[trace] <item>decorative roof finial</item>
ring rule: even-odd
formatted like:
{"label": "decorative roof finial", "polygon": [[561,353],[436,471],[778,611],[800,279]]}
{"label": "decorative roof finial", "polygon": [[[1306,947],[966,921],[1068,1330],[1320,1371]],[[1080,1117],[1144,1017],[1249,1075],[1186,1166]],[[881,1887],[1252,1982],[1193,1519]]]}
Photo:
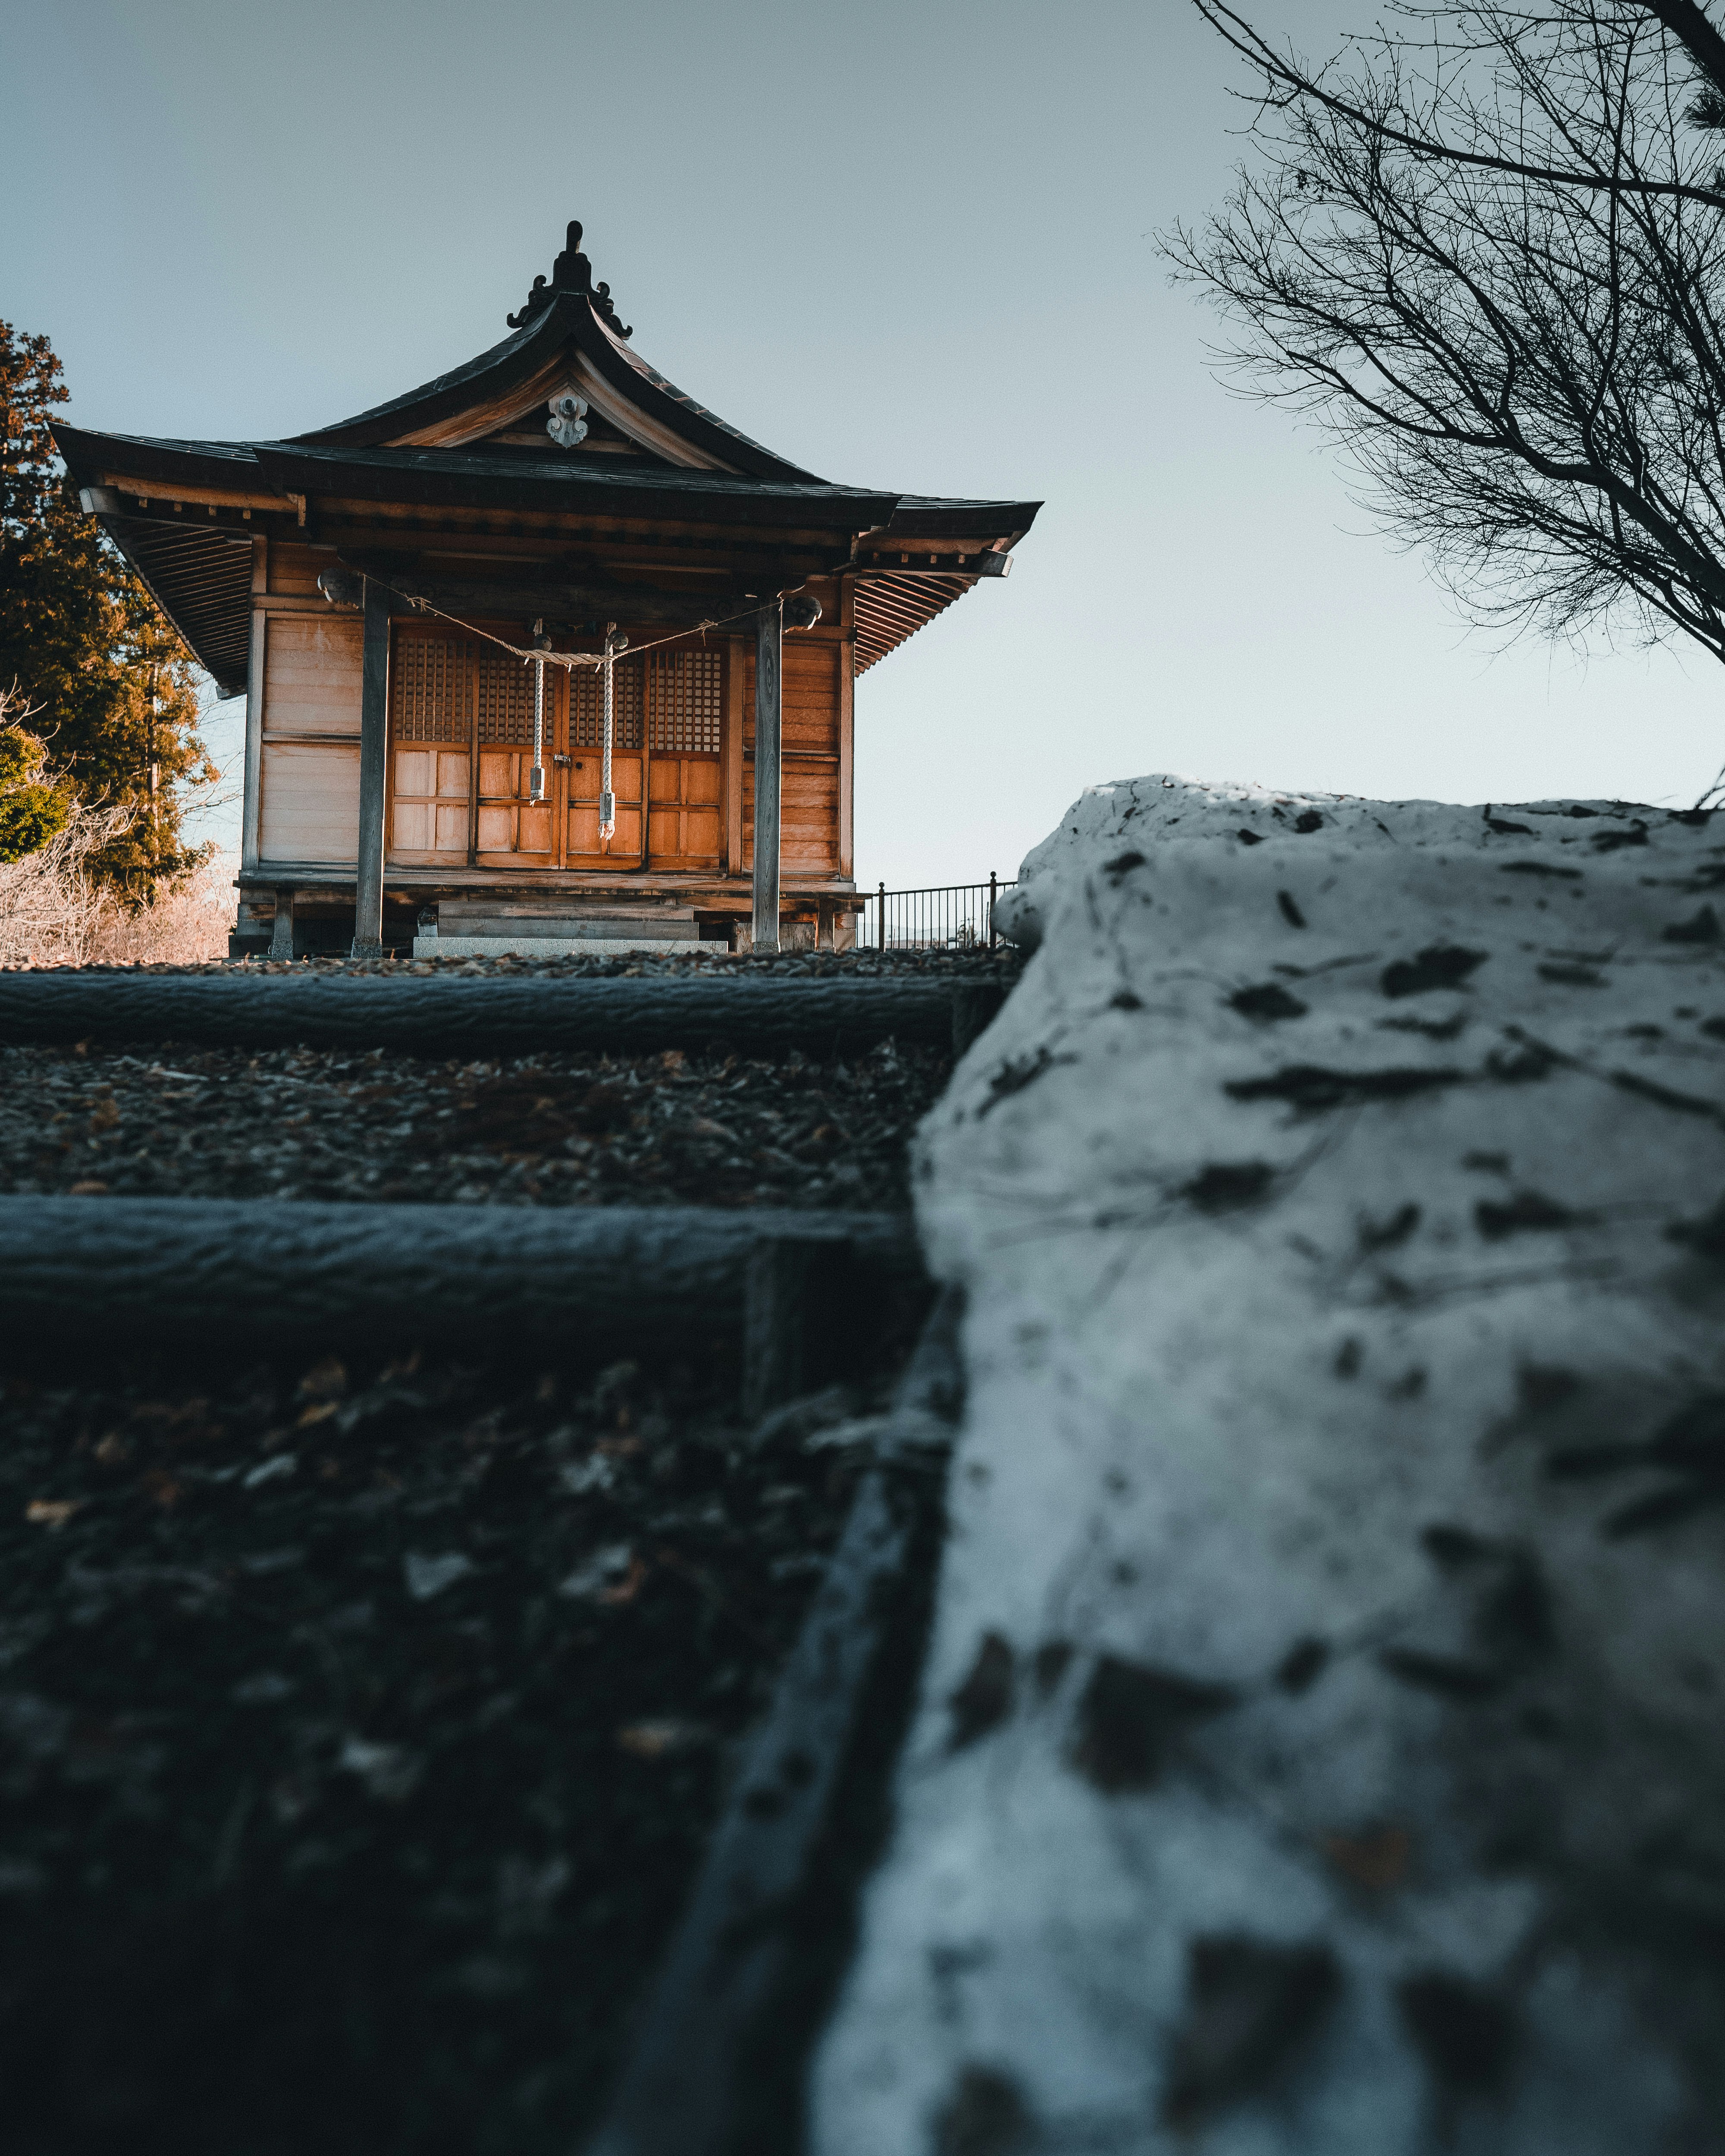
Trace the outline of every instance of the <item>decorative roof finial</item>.
{"label": "decorative roof finial", "polygon": [[552,280],[552,289],[586,292],[590,289],[591,275],[589,259],[579,251],[583,227],[578,221],[572,220],[567,223],[565,249],[556,257]]}
{"label": "decorative roof finial", "polygon": [[525,304],[517,312],[506,316],[506,324],[512,329],[521,329],[551,305],[557,294],[567,291],[585,295],[603,323],[623,340],[632,336],[632,327],[619,323],[607,283],[593,284],[589,259],[579,250],[583,229],[579,221],[571,220],[567,227],[565,249],[557,256],[549,285],[542,275],[536,277]]}

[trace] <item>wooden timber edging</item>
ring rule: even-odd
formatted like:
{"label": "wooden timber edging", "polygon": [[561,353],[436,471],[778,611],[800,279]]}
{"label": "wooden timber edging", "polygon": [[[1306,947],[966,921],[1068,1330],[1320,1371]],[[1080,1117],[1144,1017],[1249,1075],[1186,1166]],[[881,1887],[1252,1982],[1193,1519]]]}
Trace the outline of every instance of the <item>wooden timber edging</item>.
{"label": "wooden timber edging", "polygon": [[845,1253],[858,1286],[921,1273],[916,1240],[908,1215],[791,1209],[664,1207],[520,1207],[28,1196],[0,1197],[0,1339],[16,1350],[71,1336],[109,1343],[332,1344],[427,1342],[485,1353],[519,1342],[545,1349],[655,1346],[744,1333],[759,1250],[787,1245],[815,1255],[827,1245]]}
{"label": "wooden timber edging", "polygon": [[809,2066],[849,1958],[861,1885],[890,1829],[889,1790],[922,1668],[937,1564],[946,1458],[964,1397],[958,1292],[948,1288],[936,1305],[895,1394],[890,1426],[879,1442],[764,1719],[749,1741],[685,1912],[643,2013],[606,2117],[585,2156],[747,2156],[803,2147]]}
{"label": "wooden timber edging", "polygon": [[438,1057],[560,1050],[636,1051],[724,1045],[744,1054],[855,1051],[890,1038],[963,1052],[997,1013],[1007,991],[997,983],[815,978],[777,983],[730,979],[367,977],[106,974],[70,970],[0,973],[0,1042],[181,1042],[206,1046],[382,1049]]}

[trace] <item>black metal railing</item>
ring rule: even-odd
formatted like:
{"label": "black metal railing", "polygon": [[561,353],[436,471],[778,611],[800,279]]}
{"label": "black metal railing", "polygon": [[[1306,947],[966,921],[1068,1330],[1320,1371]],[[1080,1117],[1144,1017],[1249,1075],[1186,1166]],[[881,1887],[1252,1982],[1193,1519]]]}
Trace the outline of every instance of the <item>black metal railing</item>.
{"label": "black metal railing", "polygon": [[966,951],[993,949],[998,942],[993,913],[999,894],[1013,887],[1013,880],[1001,880],[993,873],[986,883],[889,891],[882,883],[869,901],[858,926],[858,947],[890,950]]}

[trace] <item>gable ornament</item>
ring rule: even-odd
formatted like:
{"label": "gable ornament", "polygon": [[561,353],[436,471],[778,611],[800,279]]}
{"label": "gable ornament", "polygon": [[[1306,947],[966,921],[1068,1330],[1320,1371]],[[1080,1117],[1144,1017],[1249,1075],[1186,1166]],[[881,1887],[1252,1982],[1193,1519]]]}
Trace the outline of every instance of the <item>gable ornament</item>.
{"label": "gable ornament", "polygon": [[559,446],[568,449],[577,446],[588,434],[586,415],[589,408],[585,400],[572,393],[563,393],[549,398],[547,405],[552,417],[547,422],[547,432]]}

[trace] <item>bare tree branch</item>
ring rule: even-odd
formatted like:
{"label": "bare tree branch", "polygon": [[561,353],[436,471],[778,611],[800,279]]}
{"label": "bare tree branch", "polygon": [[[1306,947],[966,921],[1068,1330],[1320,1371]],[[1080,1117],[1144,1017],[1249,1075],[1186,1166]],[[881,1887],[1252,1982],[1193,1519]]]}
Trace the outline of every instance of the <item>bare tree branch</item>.
{"label": "bare tree branch", "polygon": [[1402,542],[1422,547],[1476,620],[1574,638],[1624,619],[1650,639],[1679,631],[1725,660],[1725,343],[1721,335],[1725,203],[1707,131],[1694,120],[1694,74],[1725,104],[1725,42],[1692,0],[1396,0],[1385,22],[1318,70],[1280,54],[1225,0],[1194,3],[1255,72],[1253,158],[1224,211],[1196,232],[1180,227],[1163,239],[1179,275],[1206,290],[1240,334],[1219,362],[1245,393],[1284,402],[1320,421],[1343,448],[1359,493]]}
{"label": "bare tree branch", "polygon": [[[1692,199],[1716,205],[1725,202],[1717,186],[1630,172],[1531,162],[1507,152],[1395,123],[1383,105],[1375,107],[1328,85],[1329,70],[1309,71],[1291,52],[1282,53],[1224,0],[1193,0],[1199,12],[1230,46],[1257,70],[1263,80],[1255,100],[1270,111],[1307,100],[1322,107],[1339,120],[1373,127],[1384,140],[1415,155],[1565,187]],[[1725,44],[1701,16],[1713,44],[1721,46],[1718,76],[1706,67],[1707,89],[1720,100],[1717,115],[1710,104],[1695,108],[1700,125],[1725,126]],[[1701,14],[1690,0],[1625,0],[1664,20]],[[1692,59],[1697,58],[1686,38],[1668,23]]]}

